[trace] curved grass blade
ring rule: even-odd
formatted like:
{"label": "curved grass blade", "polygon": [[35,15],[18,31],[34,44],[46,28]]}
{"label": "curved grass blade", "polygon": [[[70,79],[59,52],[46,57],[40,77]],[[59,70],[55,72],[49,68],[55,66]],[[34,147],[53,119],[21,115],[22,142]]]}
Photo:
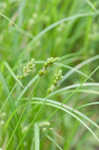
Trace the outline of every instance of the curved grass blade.
{"label": "curved grass blade", "polygon": [[7,62],[4,62],[5,67],[6,67],[12,76],[18,83],[22,88],[24,87],[22,83],[21,82],[14,73],[11,68]]}
{"label": "curved grass blade", "polygon": [[86,127],[95,138],[99,143],[99,139],[96,135],[92,130],[91,128],[86,125],[88,124],[86,124],[77,116],[73,113],[69,111],[67,107],[65,106],[67,105],[64,105],[58,102],[57,104],[55,101],[43,99],[41,98],[33,98],[33,101],[31,102],[38,104],[43,104],[54,107],[63,111],[69,114],[76,119],[85,127]]}
{"label": "curved grass blade", "polygon": [[93,57],[86,60],[79,64],[74,68],[66,73],[60,83],[61,84],[69,77],[71,77],[69,76],[73,74],[75,69],[77,69],[77,70],[84,66],[85,65],[90,63],[98,59],[99,59],[99,55],[97,55]]}
{"label": "curved grass blade", "polygon": [[64,22],[70,21],[80,18],[91,16],[99,15],[99,12],[98,11],[94,13],[84,13],[75,15],[70,17],[64,18],[52,24],[39,33],[36,37],[34,37],[32,41],[28,44],[26,48],[30,48],[34,42],[44,35],[44,34],[57,26],[63,23]]}
{"label": "curved grass blade", "polygon": [[79,87],[90,87],[90,86],[94,87],[92,86],[99,87],[99,83],[83,83],[81,84],[76,84],[68,86],[64,88],[62,88],[53,92],[46,97],[50,97],[53,96],[59,93],[67,91],[67,90]]}
{"label": "curved grass blade", "polygon": [[84,108],[89,106],[98,105],[99,105],[99,102],[91,102],[93,103],[88,103],[80,106],[80,107],[77,108],[79,109]]}
{"label": "curved grass blade", "polygon": [[19,96],[17,100],[17,103],[19,101],[28,89],[38,78],[40,76],[37,74],[27,85],[23,90]]}
{"label": "curved grass blade", "polygon": [[81,117],[88,121],[94,126],[97,128],[99,128],[99,127],[95,122],[90,119],[85,115],[77,110],[69,106],[68,106],[65,104],[52,100],[45,98],[31,98],[34,100],[40,100],[44,102],[45,105],[45,102],[49,102],[50,104],[50,102],[56,105],[62,106],[63,107],[75,113]]}

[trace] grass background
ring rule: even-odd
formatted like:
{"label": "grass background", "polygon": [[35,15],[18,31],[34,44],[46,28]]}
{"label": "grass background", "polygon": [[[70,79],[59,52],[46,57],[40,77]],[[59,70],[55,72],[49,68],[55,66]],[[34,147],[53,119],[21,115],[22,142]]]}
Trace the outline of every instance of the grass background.
{"label": "grass background", "polygon": [[[99,150],[99,143],[93,134],[96,134],[99,138],[99,108],[98,104],[99,98],[99,35],[99,0],[23,0],[0,0],[0,147],[4,150],[46,150],[44,149],[53,150],[95,150]],[[35,58],[36,64],[34,73],[29,73],[29,75],[23,79],[19,80],[17,76],[23,73],[23,67],[33,58]],[[59,60],[49,67],[48,72],[44,76],[40,77],[39,74],[40,69],[44,66],[44,62],[51,57],[59,57]],[[55,73],[60,69],[62,70],[63,78],[59,83],[59,84],[49,96],[47,92],[48,88],[52,85],[55,77]],[[77,113],[71,111],[66,108],[62,104],[69,106],[82,113],[84,117],[82,117]],[[80,121],[84,121],[92,130],[92,134],[85,128]],[[67,110],[80,119],[79,121],[71,116],[71,114],[64,112]],[[80,84],[74,88],[67,87]],[[89,121],[85,117],[87,117],[94,121]],[[47,102],[47,98],[49,98],[50,102]],[[90,103],[93,103],[89,106],[86,106]],[[54,91],[58,91],[55,95]]]}

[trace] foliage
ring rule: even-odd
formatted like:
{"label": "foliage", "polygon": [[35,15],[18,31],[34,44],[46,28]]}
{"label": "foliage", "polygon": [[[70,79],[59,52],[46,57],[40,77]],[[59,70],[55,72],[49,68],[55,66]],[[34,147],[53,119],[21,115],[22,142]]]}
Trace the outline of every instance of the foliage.
{"label": "foliage", "polygon": [[98,100],[99,96],[99,32],[99,0],[28,0],[0,0],[0,75],[0,148],[3,150],[41,150],[45,149],[50,150],[94,150],[99,149],[99,104]]}

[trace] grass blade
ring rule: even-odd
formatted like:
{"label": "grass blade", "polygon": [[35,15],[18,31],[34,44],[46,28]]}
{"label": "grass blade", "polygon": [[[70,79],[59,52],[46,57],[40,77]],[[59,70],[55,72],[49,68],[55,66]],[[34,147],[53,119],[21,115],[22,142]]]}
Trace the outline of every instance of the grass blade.
{"label": "grass blade", "polygon": [[4,62],[5,67],[6,67],[12,76],[18,83],[22,88],[24,87],[22,83],[21,82],[14,73],[11,68],[7,62]]}
{"label": "grass blade", "polygon": [[35,122],[34,129],[34,136],[35,146],[35,150],[40,150],[40,134],[39,125],[36,123]]}
{"label": "grass blade", "polygon": [[61,103],[46,99],[36,98],[32,98],[33,102],[32,100],[32,103],[39,104],[43,104],[54,107],[63,111],[67,113],[79,121],[82,125],[88,129],[90,133],[94,136],[94,137],[99,143],[99,139],[96,135],[92,130],[89,126],[88,128],[88,125],[81,120],[78,116],[71,112],[70,112],[66,106],[66,105],[61,104]]}

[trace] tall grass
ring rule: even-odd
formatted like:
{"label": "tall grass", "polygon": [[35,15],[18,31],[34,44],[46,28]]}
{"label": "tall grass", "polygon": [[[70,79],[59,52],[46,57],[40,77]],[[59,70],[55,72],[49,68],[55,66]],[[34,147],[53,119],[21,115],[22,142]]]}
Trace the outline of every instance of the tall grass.
{"label": "tall grass", "polygon": [[98,51],[99,43],[99,4],[98,0],[49,0],[51,1],[46,0],[42,1],[38,0],[1,0],[0,3],[0,74],[0,150],[41,150],[45,149],[50,150],[81,150],[85,149],[90,150],[96,150],[96,147],[99,148],[99,112],[98,110],[99,104],[98,100],[99,96],[99,49]]}

